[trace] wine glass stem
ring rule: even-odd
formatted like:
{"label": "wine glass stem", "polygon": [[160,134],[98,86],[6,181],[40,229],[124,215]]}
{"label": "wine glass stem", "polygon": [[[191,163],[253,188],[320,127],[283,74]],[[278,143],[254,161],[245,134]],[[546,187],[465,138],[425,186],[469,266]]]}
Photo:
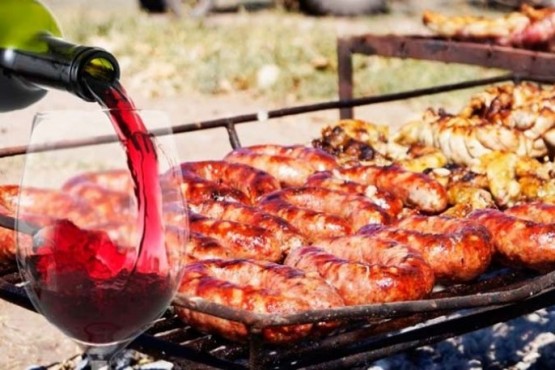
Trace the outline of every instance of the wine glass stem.
{"label": "wine glass stem", "polygon": [[88,358],[90,367],[91,370],[96,370],[105,369],[110,370],[111,368],[110,363],[111,365],[111,358],[104,356],[100,354],[88,354]]}

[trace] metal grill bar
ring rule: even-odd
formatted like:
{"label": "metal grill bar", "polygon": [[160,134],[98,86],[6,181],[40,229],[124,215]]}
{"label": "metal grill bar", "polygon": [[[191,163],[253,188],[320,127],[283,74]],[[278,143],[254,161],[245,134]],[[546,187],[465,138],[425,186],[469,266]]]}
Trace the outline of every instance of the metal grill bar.
{"label": "metal grill bar", "polygon": [[[441,62],[470,64],[485,67],[505,69],[517,74],[554,77],[555,54],[551,53],[469,42],[462,42],[441,38],[435,38],[418,36],[377,35],[366,34],[357,36],[339,38],[337,43],[338,57],[338,81],[340,101],[349,101],[353,99],[353,77],[352,54],[377,55],[385,57],[406,58]],[[352,107],[343,107],[340,112],[340,119],[353,118],[354,113]]]}
{"label": "metal grill bar", "polygon": [[310,323],[338,320],[351,320],[361,318],[390,318],[405,315],[412,313],[455,310],[485,306],[490,306],[516,302],[536,295],[548,288],[555,286],[555,271],[530,280],[524,285],[508,290],[445,298],[416,300],[357,306],[351,306],[322,310],[315,310],[289,315],[256,314],[248,311],[242,311],[201,299],[178,294],[174,300],[175,305],[180,306],[233,321],[240,322],[255,329],[277,326]]}
{"label": "metal grill bar", "polygon": [[[309,113],[325,110],[350,108],[360,106],[401,100],[487,85],[497,83],[524,79],[534,81],[543,82],[549,79],[545,77],[525,77],[513,74],[508,74],[501,76],[443,85],[397,93],[383,95],[358,98],[350,100],[340,100],[273,110],[268,111],[263,115],[269,119]],[[240,146],[239,139],[233,125],[244,123],[260,121],[261,113],[253,113],[223,118],[203,121],[195,123],[190,123],[174,126],[169,133],[167,129],[151,131],[156,135],[176,134],[223,127],[227,129],[230,142],[233,148]],[[0,149],[0,158],[22,155],[27,153],[42,152],[46,151],[112,143],[118,141],[115,135],[105,135],[88,138],[73,140],[67,140],[44,145],[24,146],[17,146]],[[555,78],[549,81],[555,81]]]}
{"label": "metal grill bar", "polygon": [[[513,305],[506,305],[498,307],[490,307],[481,309],[460,317],[446,319],[440,322],[415,329],[383,337],[371,344],[362,342],[358,345],[360,352],[353,355],[343,354],[339,348],[334,360],[324,355],[321,359],[326,364],[319,364],[300,368],[307,370],[341,369],[363,364],[404,351],[426,345],[433,344],[445,339],[487,327],[499,322],[510,320],[545,307],[546,302],[555,302],[555,289],[551,289],[539,295]],[[302,357],[299,361],[302,367]]]}

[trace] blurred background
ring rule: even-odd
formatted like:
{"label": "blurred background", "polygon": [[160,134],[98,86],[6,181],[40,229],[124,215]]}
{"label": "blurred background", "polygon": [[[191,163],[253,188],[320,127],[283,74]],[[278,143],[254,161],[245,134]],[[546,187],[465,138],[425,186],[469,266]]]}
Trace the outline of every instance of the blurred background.
{"label": "blurred background", "polygon": [[[125,86],[148,98],[184,96],[192,93],[205,95],[246,94],[257,98],[262,97],[290,105],[299,101],[334,98],[336,94],[336,76],[335,45],[337,36],[362,33],[427,33],[420,20],[423,9],[430,8],[452,14],[495,14],[511,7],[492,7],[496,3],[520,3],[516,1],[502,1],[378,0],[349,0],[345,1],[325,0],[241,0],[210,0],[192,1],[170,0],[98,0],[93,4],[83,0],[46,0],[60,21],[66,37],[76,42],[101,46],[111,51],[120,60]],[[362,58],[354,66],[366,83],[359,85],[358,95],[377,94],[404,87],[396,85],[404,83],[414,86],[415,81],[405,78],[393,78],[392,74],[404,73],[407,77],[412,73],[418,77],[416,83],[423,84],[471,75],[474,71],[460,69],[460,73],[455,73],[448,67],[420,73],[418,64],[400,67],[392,61],[369,60]],[[322,13],[330,7],[334,13],[357,15],[349,17],[314,17],[306,14]]]}

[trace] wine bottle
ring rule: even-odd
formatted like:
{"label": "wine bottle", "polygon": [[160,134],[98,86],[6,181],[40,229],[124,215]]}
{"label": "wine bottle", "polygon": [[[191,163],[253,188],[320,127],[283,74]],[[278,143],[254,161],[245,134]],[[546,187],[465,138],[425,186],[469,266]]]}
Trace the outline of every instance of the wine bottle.
{"label": "wine bottle", "polygon": [[49,88],[65,90],[76,95],[86,101],[96,101],[89,88],[90,81],[111,85],[119,79],[119,66],[115,56],[100,48],[73,44],[61,38],[61,31],[52,14],[43,4],[36,0],[0,0],[0,112],[24,108],[42,98]]}

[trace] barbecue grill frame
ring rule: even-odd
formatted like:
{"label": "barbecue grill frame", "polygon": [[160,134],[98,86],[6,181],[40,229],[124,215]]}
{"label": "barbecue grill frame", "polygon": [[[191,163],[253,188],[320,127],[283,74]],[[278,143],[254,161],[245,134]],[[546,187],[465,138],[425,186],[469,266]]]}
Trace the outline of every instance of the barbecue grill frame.
{"label": "barbecue grill frame", "polygon": [[[349,101],[353,100],[354,74],[352,60],[353,55],[357,54],[369,56],[373,55],[406,59],[414,59],[450,63],[459,63],[507,70],[517,74],[532,76],[555,76],[555,53],[529,50],[483,43],[456,41],[446,38],[411,35],[383,35],[365,34],[354,36],[342,37],[337,39],[338,89],[340,101]],[[340,108],[340,119],[353,119],[354,112],[352,107]]]}
{"label": "barbecue grill frame", "polygon": [[[186,331],[192,328],[168,326],[174,319],[170,313],[132,343],[130,347],[155,356],[163,354],[176,363],[186,366],[192,362],[218,368],[233,369],[285,368],[324,369],[351,368],[413,348],[465,333],[532,312],[540,308],[555,305],[555,272],[542,275],[514,272],[473,284],[456,286],[446,293],[436,293],[435,298],[416,301],[350,307],[279,316],[263,315],[237,310],[200,299],[177,295],[175,304],[245,324],[249,330],[249,339],[246,345],[234,344],[210,335],[197,334],[184,342],[172,340],[174,331]],[[357,106],[393,101],[510,81],[532,81],[540,83],[555,83],[555,76],[545,67],[540,75],[529,75],[530,69],[522,68],[513,73],[501,76],[378,96],[358,98],[346,97],[344,89],[339,100],[200,122],[189,123],[174,127],[174,134],[220,127],[227,131],[231,148],[241,147],[236,124],[259,121],[261,117],[274,118],[339,108],[342,113]],[[414,38],[367,35],[338,40],[338,58],[344,60],[340,66],[340,92],[345,83],[346,49],[350,59],[353,52],[369,51],[373,54],[435,60],[445,58],[455,59],[444,50],[466,50],[475,45],[465,45],[458,49],[450,44],[439,47],[436,40],[416,38],[426,46],[404,47],[403,51],[395,52],[386,48],[388,41],[398,46]],[[332,319],[349,321],[345,333],[339,332],[315,341],[307,340],[285,347],[263,343],[261,332],[265,327],[288,324],[315,322]],[[19,277],[13,266],[3,270],[0,265],[0,298],[28,309],[33,309],[20,284]],[[83,141],[63,141],[52,147],[10,147],[0,149],[0,158],[25,154],[28,150],[41,151],[112,142],[115,138],[106,136]],[[486,47],[487,54],[480,54],[480,58],[497,62],[510,56],[509,50],[521,56],[522,51],[513,49],[500,51],[495,47]],[[535,53],[534,62],[539,65],[549,64],[544,53]],[[420,56],[427,48],[440,51],[434,56]],[[360,325],[369,318],[375,320],[367,327]],[[0,219],[0,226],[9,227],[8,223]],[[206,342],[215,344],[208,351]],[[352,95],[352,68],[350,89]],[[504,57],[497,57],[499,51]],[[500,67],[497,63],[489,66]]]}

